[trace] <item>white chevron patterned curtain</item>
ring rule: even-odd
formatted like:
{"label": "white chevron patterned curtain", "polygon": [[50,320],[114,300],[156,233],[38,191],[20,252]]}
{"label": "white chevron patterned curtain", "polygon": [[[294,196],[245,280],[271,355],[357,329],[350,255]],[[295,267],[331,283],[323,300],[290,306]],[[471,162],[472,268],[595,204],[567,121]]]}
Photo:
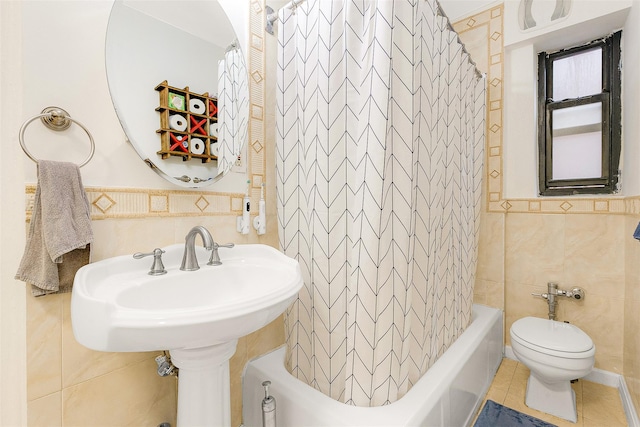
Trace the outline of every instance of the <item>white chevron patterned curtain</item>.
{"label": "white chevron patterned curtain", "polygon": [[295,10],[281,9],[278,26],[277,125],[276,161],[279,234],[282,251],[300,261],[306,283],[285,317],[288,348],[287,366],[295,376],[338,401],[360,406],[380,406],[401,398],[470,323],[476,259],[484,138],[484,79],[479,78],[446,18],[439,16],[436,0],[308,0]]}
{"label": "white chevron patterned curtain", "polygon": [[242,51],[236,48],[228,48],[223,59],[218,62],[218,118],[217,139],[218,174],[228,172],[235,162],[243,144],[247,143],[249,100],[247,71]]}

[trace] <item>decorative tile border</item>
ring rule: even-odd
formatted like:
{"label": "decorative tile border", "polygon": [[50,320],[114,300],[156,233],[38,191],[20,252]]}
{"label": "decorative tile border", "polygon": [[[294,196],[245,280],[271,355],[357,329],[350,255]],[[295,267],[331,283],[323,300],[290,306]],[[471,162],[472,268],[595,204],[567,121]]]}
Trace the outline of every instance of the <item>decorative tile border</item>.
{"label": "decorative tile border", "polygon": [[[559,198],[553,197],[543,197],[532,199],[503,199],[503,103],[504,91],[503,87],[504,65],[503,22],[503,4],[458,21],[452,25],[473,56],[484,61],[475,61],[487,64],[486,76],[487,86],[487,102],[485,171],[487,206],[487,212],[508,213],[575,214],[619,214],[636,215],[640,214],[640,197]],[[480,41],[476,34],[482,34],[485,39]]]}
{"label": "decorative tile border", "polygon": [[[92,220],[125,218],[195,216],[236,215],[241,215],[243,193],[229,193],[175,190],[133,189],[93,187],[86,187],[85,189],[90,206]],[[27,184],[26,191],[27,221],[30,221],[33,208],[36,186]]]}
{"label": "decorative tile border", "polygon": [[[249,50],[250,96],[251,100],[248,145],[248,175],[251,181],[251,197],[253,206],[257,206],[259,201],[262,183],[266,181],[266,161],[265,138],[266,131],[265,126],[265,99],[266,85],[265,62],[265,45],[264,41],[266,16],[265,5],[265,0],[252,0],[250,10],[250,30],[251,34]],[[267,189],[265,187],[265,198]]]}
{"label": "decorative tile border", "polygon": [[640,197],[628,197],[630,198],[603,199],[599,198],[583,199],[559,199],[551,198],[529,199],[510,199],[501,201],[501,211],[511,213],[530,213],[553,214],[631,214],[640,213],[640,209],[634,207],[636,203],[640,206]]}
{"label": "decorative tile border", "polygon": [[[503,88],[503,4],[499,5],[459,21],[452,25],[473,56],[486,55],[479,63],[486,64],[487,69],[481,71],[486,72],[487,92],[487,113],[485,135],[486,142],[485,165],[485,175],[487,194],[487,204],[489,211],[503,211],[502,203],[503,175],[502,160],[503,128],[502,124]],[[468,33],[472,31],[476,34],[483,34],[486,39],[481,41],[471,39]]]}

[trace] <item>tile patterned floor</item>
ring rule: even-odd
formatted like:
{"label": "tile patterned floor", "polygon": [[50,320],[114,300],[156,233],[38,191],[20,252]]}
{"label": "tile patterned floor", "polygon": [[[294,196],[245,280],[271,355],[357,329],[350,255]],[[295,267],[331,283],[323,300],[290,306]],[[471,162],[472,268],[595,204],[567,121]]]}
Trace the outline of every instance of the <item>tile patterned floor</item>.
{"label": "tile patterned floor", "polygon": [[562,419],[527,407],[524,402],[527,381],[530,371],[522,364],[510,359],[504,358],[492,383],[485,397],[503,405],[562,427],[619,427],[628,425],[620,397],[617,389],[588,381],[580,380],[572,385],[576,395],[578,418],[577,424]]}

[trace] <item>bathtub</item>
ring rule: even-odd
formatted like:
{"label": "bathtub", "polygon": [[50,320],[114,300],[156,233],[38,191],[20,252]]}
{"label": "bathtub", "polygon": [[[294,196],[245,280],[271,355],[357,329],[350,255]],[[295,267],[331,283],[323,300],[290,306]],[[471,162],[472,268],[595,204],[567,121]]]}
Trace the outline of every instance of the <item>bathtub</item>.
{"label": "bathtub", "polygon": [[264,396],[262,381],[271,380],[270,393],[276,400],[277,427],[328,426],[469,426],[501,362],[504,348],[502,310],[475,304],[473,308],[472,322],[464,332],[408,392],[400,400],[385,406],[368,408],[346,405],[328,397],[289,374],[284,365],[285,351],[283,347],[249,362],[245,368],[243,380],[243,420],[246,427],[262,427],[261,402]]}

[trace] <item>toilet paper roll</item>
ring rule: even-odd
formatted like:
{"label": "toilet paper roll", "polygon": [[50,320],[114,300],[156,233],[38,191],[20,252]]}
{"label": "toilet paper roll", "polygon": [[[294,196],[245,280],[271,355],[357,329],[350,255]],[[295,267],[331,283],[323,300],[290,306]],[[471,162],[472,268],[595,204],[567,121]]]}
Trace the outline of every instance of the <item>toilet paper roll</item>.
{"label": "toilet paper roll", "polygon": [[218,124],[213,122],[209,124],[209,135],[213,137],[218,137]]}
{"label": "toilet paper roll", "polygon": [[206,113],[206,109],[205,105],[203,101],[199,99],[190,99],[189,102],[189,110],[193,113],[200,114],[204,114]]}
{"label": "toilet paper roll", "polygon": [[182,132],[186,130],[187,128],[187,120],[182,116],[178,114],[174,114],[169,117],[169,125],[171,129]]}
{"label": "toilet paper roll", "polygon": [[191,141],[191,152],[194,154],[203,154],[205,150],[205,144],[203,140],[198,138],[192,138]]}
{"label": "toilet paper roll", "polygon": [[213,143],[211,143],[210,147],[211,155],[216,156],[217,158],[219,151],[219,146],[217,142]]}

